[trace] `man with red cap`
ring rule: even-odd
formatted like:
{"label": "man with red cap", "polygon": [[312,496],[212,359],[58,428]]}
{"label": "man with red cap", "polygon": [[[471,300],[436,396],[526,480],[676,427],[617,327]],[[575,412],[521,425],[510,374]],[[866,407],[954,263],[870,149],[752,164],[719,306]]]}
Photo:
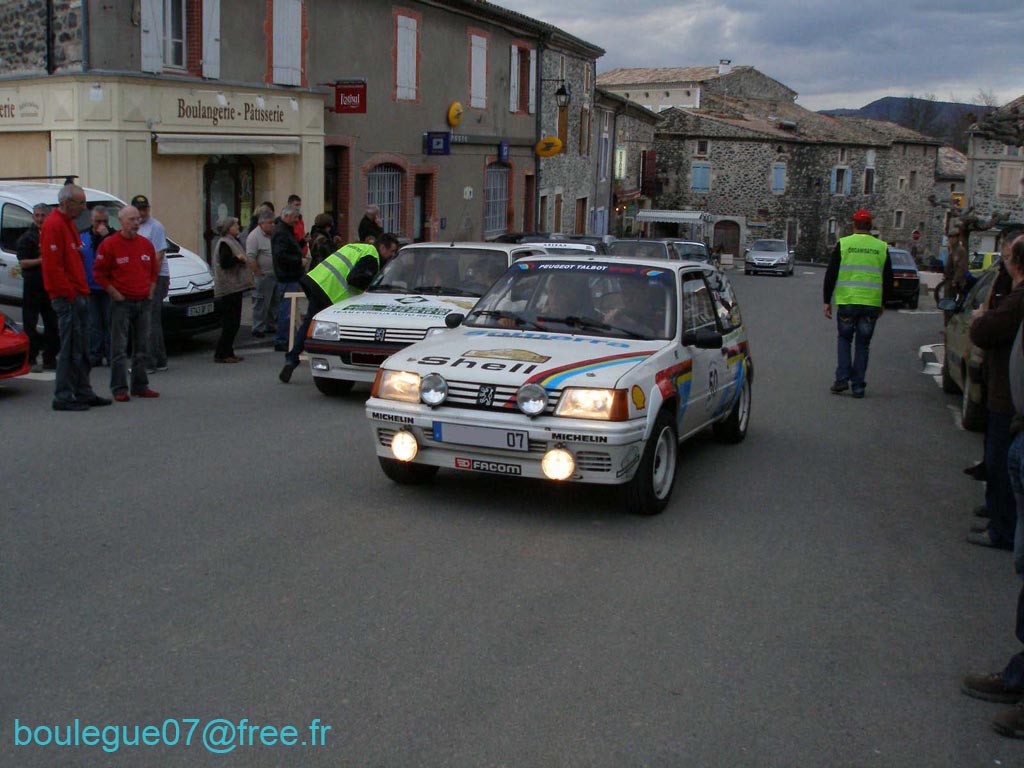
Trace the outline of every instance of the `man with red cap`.
{"label": "man with red cap", "polygon": [[[863,399],[866,387],[865,377],[868,363],[869,349],[876,322],[883,312],[885,302],[890,300],[892,288],[892,267],[886,243],[871,235],[872,219],[869,211],[860,208],[853,216],[853,234],[840,239],[833,252],[825,276],[823,291],[825,317],[831,320],[833,300],[837,308],[837,368],[831,392],[838,395],[851,388],[853,397]],[[851,365],[851,346],[855,341],[855,352]]]}

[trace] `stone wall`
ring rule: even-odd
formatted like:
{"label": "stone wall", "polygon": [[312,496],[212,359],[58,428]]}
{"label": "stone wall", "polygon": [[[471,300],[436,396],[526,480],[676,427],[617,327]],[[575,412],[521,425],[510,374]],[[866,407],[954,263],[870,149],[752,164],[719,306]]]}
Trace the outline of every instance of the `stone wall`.
{"label": "stone wall", "polygon": [[[0,4],[0,27],[3,31],[3,41],[0,45],[0,75],[45,74],[47,70],[47,4],[45,0],[22,0]],[[80,0],[53,0],[54,11],[53,26],[53,47],[52,51],[54,71],[81,69],[82,62],[81,5]]]}
{"label": "stone wall", "polygon": [[999,142],[972,136],[970,141],[967,188],[969,192],[966,207],[974,207],[980,215],[1002,214],[1012,221],[1024,221],[1024,198],[1021,193],[1024,189],[1018,184],[1014,195],[1000,195],[998,189],[999,167],[1008,167],[1016,177],[1024,170],[1024,149],[1017,149],[1017,154],[1012,154],[1016,148],[1009,148]]}
{"label": "stone wall", "polygon": [[744,69],[730,72],[726,75],[710,79],[702,84],[705,91],[711,94],[721,94],[740,98],[787,102],[795,101],[796,93],[782,84],[754,69]]}

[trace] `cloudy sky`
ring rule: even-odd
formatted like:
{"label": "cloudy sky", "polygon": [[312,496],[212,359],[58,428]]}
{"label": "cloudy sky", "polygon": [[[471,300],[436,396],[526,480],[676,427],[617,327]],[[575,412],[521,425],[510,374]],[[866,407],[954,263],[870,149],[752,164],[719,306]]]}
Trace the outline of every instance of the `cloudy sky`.
{"label": "cloudy sky", "polygon": [[1024,0],[730,0],[548,0],[494,0],[499,5],[551,23],[607,50],[597,65],[599,73],[618,67],[716,65],[720,59],[731,59],[734,65],[750,65],[799,92],[798,102],[809,109],[857,108],[883,96],[931,95],[940,100],[975,102],[980,90],[994,95],[1000,105],[1024,94]]}

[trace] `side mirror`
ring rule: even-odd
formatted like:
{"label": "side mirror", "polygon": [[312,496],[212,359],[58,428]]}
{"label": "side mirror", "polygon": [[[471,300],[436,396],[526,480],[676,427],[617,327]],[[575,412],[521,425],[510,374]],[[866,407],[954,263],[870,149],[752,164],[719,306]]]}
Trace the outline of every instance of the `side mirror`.
{"label": "side mirror", "polygon": [[955,312],[958,308],[958,304],[956,300],[952,298],[943,298],[938,301],[937,305],[940,310],[950,312]]}
{"label": "side mirror", "polygon": [[445,324],[447,328],[452,329],[457,328],[465,319],[465,315],[458,312],[452,312],[445,316]]}
{"label": "side mirror", "polygon": [[703,328],[693,332],[687,332],[683,334],[682,343],[687,346],[694,346],[700,349],[721,349],[723,345],[723,338],[721,334],[716,331]]}

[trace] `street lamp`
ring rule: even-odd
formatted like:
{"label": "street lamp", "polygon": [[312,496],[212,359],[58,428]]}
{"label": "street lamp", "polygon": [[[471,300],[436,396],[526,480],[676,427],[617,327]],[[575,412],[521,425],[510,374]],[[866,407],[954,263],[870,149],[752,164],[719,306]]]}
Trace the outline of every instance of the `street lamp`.
{"label": "street lamp", "polygon": [[553,78],[551,79],[541,79],[541,83],[550,82],[556,82],[561,84],[554,94],[556,103],[559,108],[564,108],[569,105],[571,98],[571,94],[568,86],[563,78]]}

